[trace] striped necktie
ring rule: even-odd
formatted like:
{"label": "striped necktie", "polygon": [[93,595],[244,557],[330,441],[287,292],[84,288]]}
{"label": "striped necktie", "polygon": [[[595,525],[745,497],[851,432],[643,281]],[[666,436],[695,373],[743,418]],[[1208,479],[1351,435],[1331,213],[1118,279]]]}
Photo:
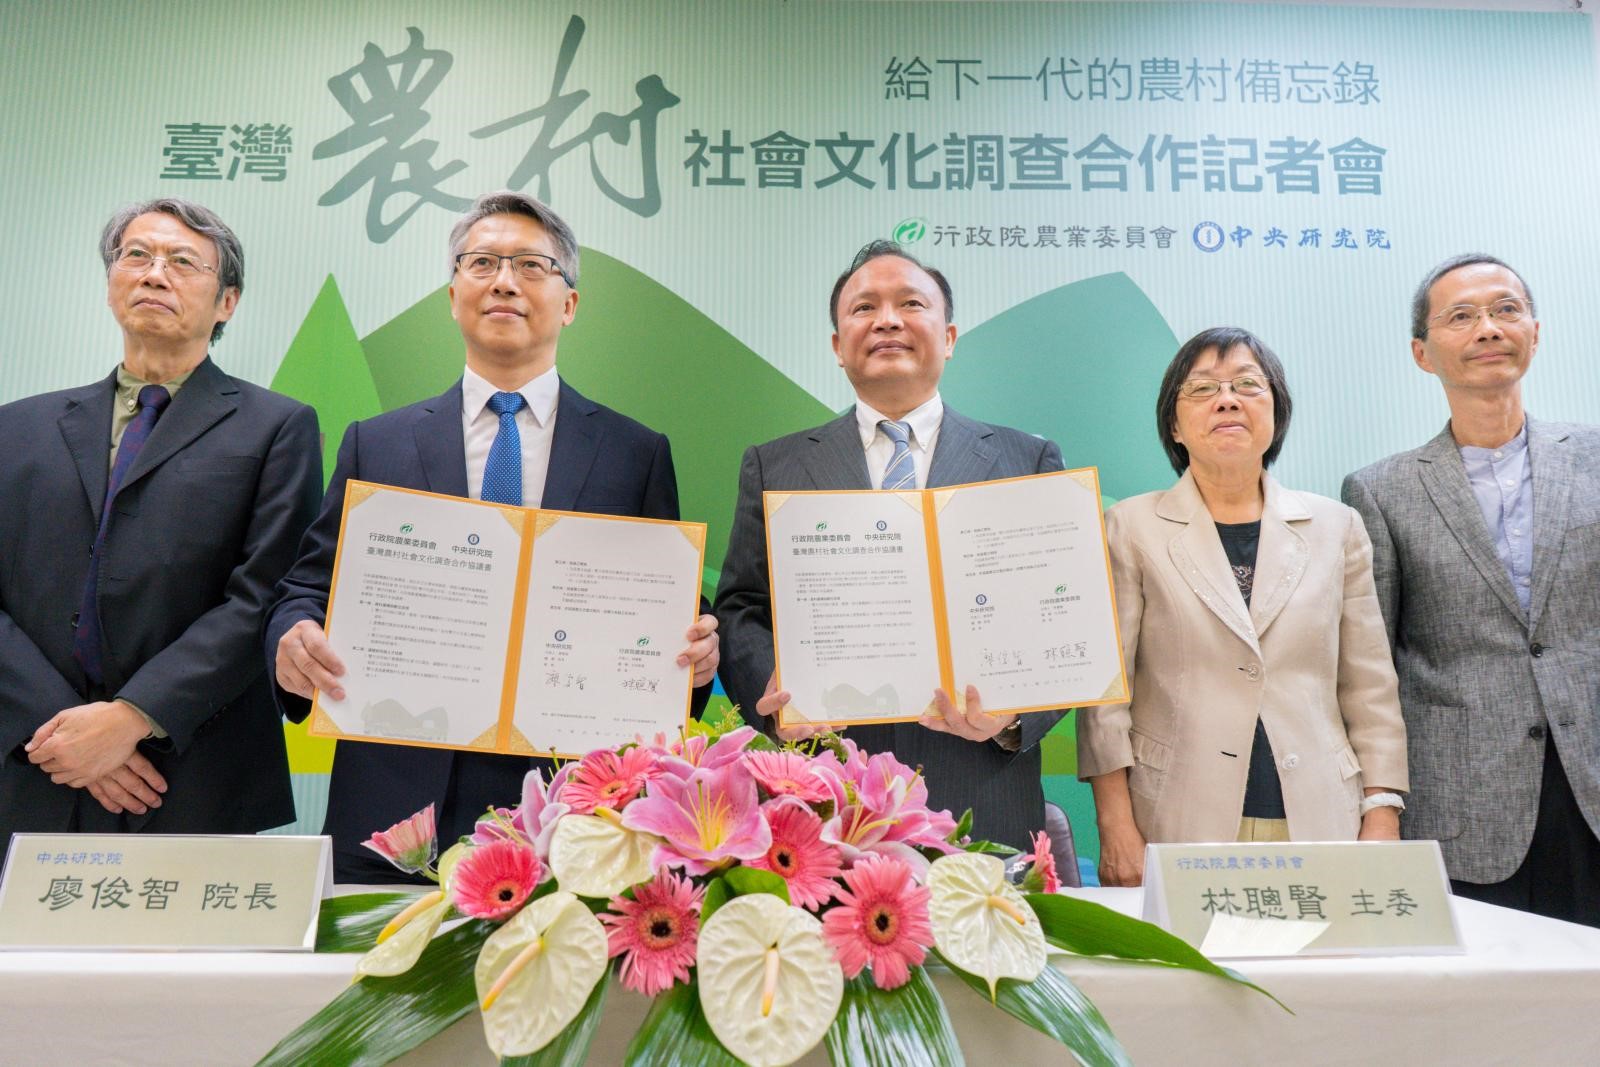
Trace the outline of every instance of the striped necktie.
{"label": "striped necktie", "polygon": [[495,392],[488,401],[488,407],[499,417],[499,428],[485,464],[480,498],[484,501],[521,506],[523,502],[522,448],[515,415],[525,404],[525,399],[519,392]]}
{"label": "striped necktie", "polygon": [[910,425],[906,422],[883,420],[877,424],[883,433],[893,442],[894,448],[882,480],[881,488],[885,490],[916,490],[916,466],[910,451]]}

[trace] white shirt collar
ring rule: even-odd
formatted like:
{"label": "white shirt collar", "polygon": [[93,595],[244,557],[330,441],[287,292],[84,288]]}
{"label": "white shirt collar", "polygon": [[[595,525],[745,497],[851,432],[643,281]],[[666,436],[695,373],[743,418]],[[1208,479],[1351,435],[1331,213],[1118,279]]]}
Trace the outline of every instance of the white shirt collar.
{"label": "white shirt collar", "polygon": [[[907,414],[901,421],[909,423],[911,427],[912,447],[925,450],[930,447],[942,422],[943,408],[942,399],[937,391],[930,399]],[[863,448],[868,448],[879,433],[878,423],[888,418],[858,398],[855,411]]]}
{"label": "white shirt collar", "polygon": [[[537,424],[542,428],[548,423],[556,408],[560,383],[556,368],[552,367],[515,390],[524,397],[529,411]],[[492,395],[500,390],[467,366],[462,375],[463,411],[468,423],[474,422],[483,411]]]}

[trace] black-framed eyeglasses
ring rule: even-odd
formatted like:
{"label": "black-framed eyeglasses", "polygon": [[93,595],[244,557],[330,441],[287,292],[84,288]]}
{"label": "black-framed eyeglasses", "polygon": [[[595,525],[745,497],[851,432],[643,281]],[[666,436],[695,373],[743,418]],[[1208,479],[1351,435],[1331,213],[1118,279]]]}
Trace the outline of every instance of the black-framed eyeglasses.
{"label": "black-framed eyeglasses", "polygon": [[1488,305],[1459,304],[1445,307],[1428,320],[1430,325],[1436,325],[1452,331],[1464,331],[1476,325],[1481,315],[1487,314],[1491,321],[1504,324],[1515,323],[1530,313],[1527,303],[1519,298],[1507,297],[1495,301]]}
{"label": "black-framed eyeglasses", "polygon": [[509,261],[518,277],[526,281],[537,282],[552,276],[560,276],[569,286],[574,288],[570,278],[555,258],[541,253],[519,253],[511,255],[501,255],[485,251],[470,251],[456,255],[455,260],[456,269],[470,276],[481,279],[493,277],[498,273],[502,262]]}
{"label": "black-framed eyeglasses", "polygon": [[1180,384],[1179,389],[1182,396],[1193,399],[1208,399],[1219,394],[1223,385],[1228,383],[1235,395],[1251,397],[1261,395],[1269,389],[1270,382],[1266,376],[1257,374],[1248,374],[1225,380],[1198,378],[1187,379]]}
{"label": "black-framed eyeglasses", "polygon": [[205,263],[195,256],[187,253],[176,253],[166,256],[158,256],[145,249],[136,246],[117,249],[113,263],[114,268],[130,273],[143,274],[153,269],[157,262],[163,263],[169,273],[186,278],[192,278],[204,273],[217,274],[217,268]]}

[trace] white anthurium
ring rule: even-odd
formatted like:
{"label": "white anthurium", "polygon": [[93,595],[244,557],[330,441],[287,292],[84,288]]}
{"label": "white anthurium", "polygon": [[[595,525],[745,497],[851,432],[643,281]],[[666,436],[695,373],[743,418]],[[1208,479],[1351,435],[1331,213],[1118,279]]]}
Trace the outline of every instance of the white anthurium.
{"label": "white anthurium", "polygon": [[989,854],[961,853],[938,858],[931,866],[927,884],[931,894],[929,914],[937,950],[954,965],[985,979],[994,998],[997,979],[1004,977],[1025,981],[1036,980],[1046,964],[1047,948],[1042,925],[1018,889],[1006,881],[1003,861]]}
{"label": "white anthurium", "polygon": [[356,979],[365,976],[387,977],[405,973],[416,963],[453,905],[449,897],[444,891],[436,890],[422,895],[387,924],[378,936],[376,944],[358,962],[355,972]]}
{"label": "white anthurium", "polygon": [[414,965],[452,908],[448,887],[450,876],[467,849],[459,843],[441,855],[437,864],[441,889],[423,894],[391,920],[378,935],[374,948],[368,951],[357,964],[355,976],[358,981],[361,976],[392,976],[404,973]]}
{"label": "white anthurium", "polygon": [[602,924],[574,894],[557,891],[527,905],[487,939],[477,959],[474,974],[488,1044],[497,1057],[530,1055],[545,1046],[577,1018],[597,982],[604,978],[608,964],[607,937]]}
{"label": "white anthurium", "polygon": [[604,815],[567,814],[557,824],[550,844],[549,865],[562,889],[586,897],[608,899],[653,876],[649,858],[659,842],[654,836],[624,828],[610,809],[601,808]]}
{"label": "white anthurium", "polygon": [[822,924],[808,913],[769,893],[755,893],[733,899],[717,910],[702,928],[698,942],[697,974],[702,1011],[716,1036],[729,1051],[754,1067],[780,1067],[796,1061],[820,1042],[837,1014],[843,992],[843,976],[832,949],[821,939]]}

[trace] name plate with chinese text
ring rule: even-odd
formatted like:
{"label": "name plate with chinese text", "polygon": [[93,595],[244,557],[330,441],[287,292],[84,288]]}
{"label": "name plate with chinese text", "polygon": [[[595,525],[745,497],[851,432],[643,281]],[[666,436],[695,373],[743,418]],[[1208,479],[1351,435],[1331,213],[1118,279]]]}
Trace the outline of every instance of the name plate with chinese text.
{"label": "name plate with chinese text", "polygon": [[0,949],[313,950],[321,901],[332,889],[330,838],[305,836],[111,834],[14,834],[0,882]]}
{"label": "name plate with chinese text", "polygon": [[1184,844],[1148,844],[1145,852],[1144,917],[1215,957],[1444,954],[1464,952],[1455,922],[1444,864],[1436,841],[1324,842]]}

